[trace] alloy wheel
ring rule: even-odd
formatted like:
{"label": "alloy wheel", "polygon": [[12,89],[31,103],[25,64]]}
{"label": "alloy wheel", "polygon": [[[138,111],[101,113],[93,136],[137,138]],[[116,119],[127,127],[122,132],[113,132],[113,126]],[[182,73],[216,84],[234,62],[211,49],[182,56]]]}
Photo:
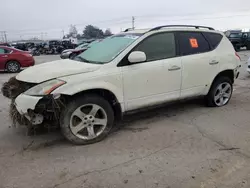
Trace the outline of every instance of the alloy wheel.
{"label": "alloy wheel", "polygon": [[106,127],[108,122],[107,115],[105,111],[101,106],[94,104],[86,104],[77,108],[72,114],[70,120],[70,128],[73,134],[79,138],[82,139],[86,140],[90,140],[95,138],[102,134]]}
{"label": "alloy wheel", "polygon": [[219,84],[215,91],[214,100],[215,104],[218,106],[222,106],[226,104],[227,104],[231,97],[232,93],[232,87],[229,83],[225,82],[220,84]]}

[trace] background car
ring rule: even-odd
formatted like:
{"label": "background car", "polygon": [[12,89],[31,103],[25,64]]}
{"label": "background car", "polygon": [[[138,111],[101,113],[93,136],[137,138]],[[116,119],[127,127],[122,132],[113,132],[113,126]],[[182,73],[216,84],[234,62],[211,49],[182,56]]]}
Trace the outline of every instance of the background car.
{"label": "background car", "polygon": [[250,57],[247,62],[247,70],[250,75]]}
{"label": "background car", "polygon": [[234,47],[236,51],[238,51],[242,48],[246,47],[247,50],[250,50],[250,32],[234,32],[236,31],[230,33],[229,32],[227,36],[230,41]]}
{"label": "background car", "polygon": [[30,53],[26,51],[22,51],[17,49],[4,46],[0,46],[0,70],[7,70],[7,71],[12,73],[19,72],[21,68],[32,66],[35,64],[34,58],[33,57]]}
{"label": "background car", "polygon": [[89,43],[85,43],[80,45],[74,49],[67,49],[62,52],[60,57],[63,59],[67,59],[68,58],[72,59],[76,56],[83,52],[84,51],[88,48]]}
{"label": "background car", "polygon": [[67,49],[62,52],[60,56],[63,59],[68,59],[66,58],[72,59],[83,52],[89,48],[93,45],[99,42],[100,42],[100,40],[96,40],[90,43],[85,43],[81,44],[74,49]]}
{"label": "background car", "polygon": [[10,47],[12,46],[8,43],[0,43],[0,46],[6,46]]}

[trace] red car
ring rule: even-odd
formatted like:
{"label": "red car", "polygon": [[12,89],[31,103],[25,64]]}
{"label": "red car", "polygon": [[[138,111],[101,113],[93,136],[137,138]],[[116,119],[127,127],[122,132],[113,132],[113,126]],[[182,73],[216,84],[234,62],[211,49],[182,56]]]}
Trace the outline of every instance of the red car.
{"label": "red car", "polygon": [[19,72],[21,68],[32,66],[35,64],[34,58],[33,57],[29,52],[23,51],[13,48],[5,46],[0,46],[0,70],[7,70],[7,71],[12,73]]}

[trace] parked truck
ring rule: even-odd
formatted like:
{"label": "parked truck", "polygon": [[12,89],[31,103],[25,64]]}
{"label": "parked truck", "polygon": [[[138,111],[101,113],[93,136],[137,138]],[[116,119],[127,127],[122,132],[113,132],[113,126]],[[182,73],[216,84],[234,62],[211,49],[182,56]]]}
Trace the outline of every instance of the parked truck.
{"label": "parked truck", "polygon": [[244,47],[248,50],[250,50],[250,32],[233,31],[229,31],[231,32],[227,32],[226,34],[229,39],[234,47],[236,51],[240,51],[240,49]]}

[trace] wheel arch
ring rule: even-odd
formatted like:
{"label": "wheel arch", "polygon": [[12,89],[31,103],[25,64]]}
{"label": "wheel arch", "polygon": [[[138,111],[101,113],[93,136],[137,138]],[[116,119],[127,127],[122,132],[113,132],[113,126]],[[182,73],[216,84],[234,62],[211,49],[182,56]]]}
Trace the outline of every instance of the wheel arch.
{"label": "wheel arch", "polygon": [[230,69],[226,69],[228,70],[224,70],[217,74],[211,84],[209,90],[209,92],[214,83],[218,78],[223,76],[224,77],[228,77],[232,82],[233,84],[234,82],[234,70]]}
{"label": "wheel arch", "polygon": [[12,61],[17,61],[15,62],[19,63],[19,64],[21,68],[21,65],[19,61],[15,59],[8,59],[5,63],[4,68],[6,69],[7,68],[7,64]]}
{"label": "wheel arch", "polygon": [[72,95],[63,95],[67,98],[66,99],[70,100],[73,96],[73,98],[82,97],[85,95],[91,95],[91,94],[100,96],[101,97],[102,97],[108,101],[112,107],[113,108],[115,117],[117,120],[122,119],[123,113],[123,107],[119,101],[116,95],[111,91],[107,89],[99,88],[96,88],[92,89],[87,89],[76,93]]}

